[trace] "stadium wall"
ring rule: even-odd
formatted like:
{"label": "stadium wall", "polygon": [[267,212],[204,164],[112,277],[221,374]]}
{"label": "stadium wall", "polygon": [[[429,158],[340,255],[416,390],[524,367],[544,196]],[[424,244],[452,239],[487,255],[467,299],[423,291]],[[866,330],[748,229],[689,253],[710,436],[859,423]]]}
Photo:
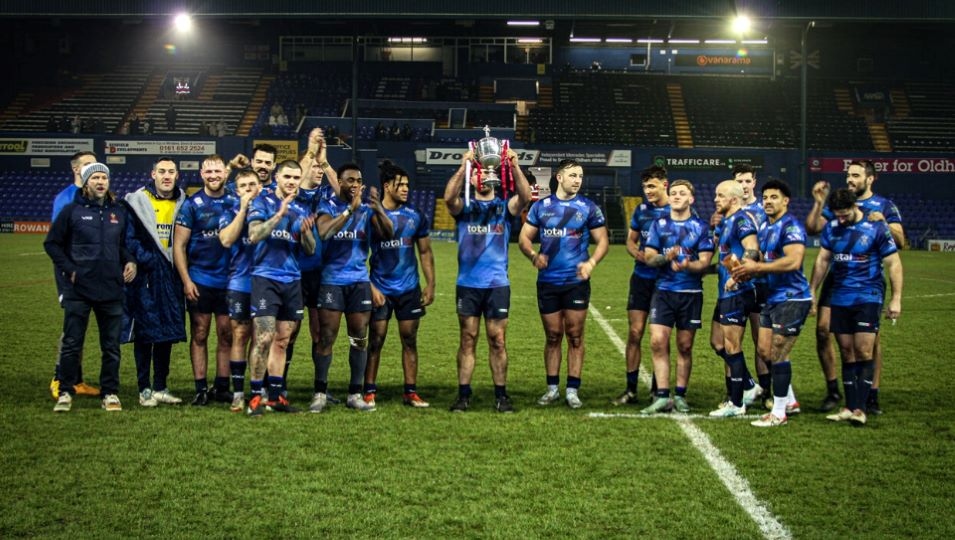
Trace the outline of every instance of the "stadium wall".
{"label": "stadium wall", "polygon": [[[513,149],[524,152],[521,162],[526,166],[552,167],[565,158],[575,158],[585,166],[590,182],[620,189],[622,195],[640,195],[639,171],[653,163],[667,167],[671,178],[683,178],[696,183],[714,183],[727,178],[734,165],[747,162],[756,168],[760,178],[772,176],[787,180],[803,196],[808,196],[812,182],[822,178],[838,185],[844,180],[845,166],[853,159],[871,159],[879,169],[878,191],[885,193],[917,193],[940,199],[955,199],[955,156],[948,154],[916,153],[813,152],[809,156],[810,180],[807,186],[799,186],[799,152],[794,149],[767,149],[745,148],[706,149],[647,148],[590,146],[580,147],[513,143]],[[148,171],[158,155],[171,155],[185,169],[199,165],[203,156],[215,152],[229,159],[237,153],[249,154],[256,142],[278,143],[283,153],[280,158],[293,157],[304,148],[304,141],[235,137],[164,137],[99,135],[86,137],[48,136],[32,134],[0,134],[0,171],[22,171],[35,170],[68,171],[70,157],[75,151],[91,149],[116,170]],[[416,182],[423,188],[440,190],[458,165],[460,158],[428,159],[435,152],[446,154],[461,153],[467,145],[450,143],[413,143],[384,141],[360,143],[359,161],[366,179],[377,185],[377,161],[389,159],[416,175]],[[353,159],[351,148],[331,147],[330,162],[340,164]]]}

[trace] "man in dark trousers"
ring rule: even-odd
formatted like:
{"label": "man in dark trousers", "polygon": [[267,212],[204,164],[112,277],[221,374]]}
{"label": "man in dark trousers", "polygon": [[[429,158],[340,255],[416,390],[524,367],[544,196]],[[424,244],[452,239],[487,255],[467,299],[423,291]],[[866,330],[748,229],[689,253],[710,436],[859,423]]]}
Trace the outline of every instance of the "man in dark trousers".
{"label": "man in dark trousers", "polygon": [[99,330],[102,361],[100,380],[103,408],[107,411],[119,411],[123,409],[117,395],[119,386],[120,339],[123,311],[123,285],[136,277],[136,265],[126,247],[128,225],[126,212],[109,190],[109,169],[101,163],[92,163],[81,169],[81,195],[61,211],[48,233],[44,246],[58,273],[65,278],[62,299],[64,311],[63,339],[60,354],[61,378],[60,393],[54,412],[68,412],[71,408],[80,355],[83,347],[91,309],[95,313]]}

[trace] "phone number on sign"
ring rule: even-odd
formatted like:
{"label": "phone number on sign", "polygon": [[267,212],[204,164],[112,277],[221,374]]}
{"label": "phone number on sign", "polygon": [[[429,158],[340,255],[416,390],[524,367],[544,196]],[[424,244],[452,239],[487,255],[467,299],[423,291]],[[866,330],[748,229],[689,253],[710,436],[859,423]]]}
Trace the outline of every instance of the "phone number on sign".
{"label": "phone number on sign", "polygon": [[163,153],[176,154],[193,154],[191,153],[200,154],[207,153],[208,149],[206,145],[198,144],[161,144],[159,147],[159,151]]}

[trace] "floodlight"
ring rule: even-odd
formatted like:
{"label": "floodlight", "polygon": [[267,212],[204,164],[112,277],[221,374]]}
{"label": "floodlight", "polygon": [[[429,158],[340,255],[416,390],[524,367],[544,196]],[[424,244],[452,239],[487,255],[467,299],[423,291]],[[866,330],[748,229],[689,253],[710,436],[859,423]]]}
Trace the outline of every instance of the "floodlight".
{"label": "floodlight", "polygon": [[748,16],[744,15],[739,15],[732,21],[732,28],[735,33],[739,34],[743,34],[749,31],[751,27],[751,21]]}
{"label": "floodlight", "polygon": [[191,30],[192,26],[192,20],[190,15],[186,13],[180,13],[175,16],[174,21],[174,25],[177,31],[182,32],[187,32]]}

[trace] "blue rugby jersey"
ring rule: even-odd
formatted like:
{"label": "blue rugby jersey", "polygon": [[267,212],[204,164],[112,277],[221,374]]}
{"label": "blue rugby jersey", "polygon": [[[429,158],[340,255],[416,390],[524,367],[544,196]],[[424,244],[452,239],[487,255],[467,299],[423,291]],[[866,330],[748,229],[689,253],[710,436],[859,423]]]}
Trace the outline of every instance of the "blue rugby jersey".
{"label": "blue rugby jersey", "polygon": [[[773,224],[768,220],[760,234],[760,249],[766,262],[771,262],[785,257],[784,247],[792,244],[806,245],[806,233],[804,227],[792,214],[787,212]],[[783,273],[767,273],[769,295],[766,302],[771,305],[791,300],[810,300],[811,296],[809,284],[801,268]]]}
{"label": "blue rugby jersey", "polygon": [[[751,204],[741,207],[740,211],[745,213],[750,216],[756,227],[757,231],[761,231],[766,223],[768,219],[762,206],[762,204],[758,199]],[[722,228],[723,224],[722,221],[714,227],[713,232],[714,236],[718,238],[722,233]],[[761,280],[764,278],[757,278],[757,280]]]}
{"label": "blue rugby jersey", "polygon": [[[856,201],[856,206],[861,209],[866,220],[871,212],[878,212],[882,213],[887,223],[902,223],[901,215],[896,205],[890,200],[874,193],[872,196],[866,199]],[[836,217],[827,204],[823,209],[822,216],[825,220],[830,221]]]}
{"label": "blue rugby jersey", "polygon": [[528,214],[527,222],[537,228],[540,241],[540,252],[548,257],[548,266],[538,272],[538,282],[559,285],[564,285],[582,282],[577,275],[577,265],[589,259],[589,248],[590,230],[605,226],[606,219],[599,207],[586,197],[576,196],[569,200],[561,200],[555,194],[533,204]]}
{"label": "blue rugby jersey", "polygon": [[51,218],[51,223],[55,221],[60,211],[68,204],[74,201],[80,189],[73,182],[56,195],[53,202],[53,206]]}
{"label": "blue rugby jersey", "polygon": [[223,247],[218,237],[221,216],[238,202],[234,195],[225,194],[217,198],[209,197],[204,190],[200,190],[184,201],[174,222],[192,231],[186,249],[188,260],[188,274],[194,282],[207,287],[224,289],[228,286],[230,251]]}
{"label": "blue rugby jersey", "polygon": [[370,269],[370,280],[384,295],[396,296],[417,288],[419,284],[418,266],[415,249],[416,241],[420,238],[428,237],[430,233],[430,225],[424,215],[406,203],[393,210],[385,210],[394,225],[394,239],[388,240],[380,237],[376,231],[372,230]]}
{"label": "blue rugby jersey", "polygon": [[837,220],[830,221],[823,230],[820,237],[821,246],[831,252],[830,271],[833,275],[832,306],[850,306],[865,303],[882,303],[884,298],[884,287],[882,259],[897,252],[897,247],[885,222],[869,222],[864,218],[853,224],[844,226],[839,224]]}
{"label": "blue rugby jersey", "polygon": [[[652,223],[645,245],[664,255],[675,249],[679,250],[677,261],[687,260],[692,261],[699,260],[699,252],[713,252],[715,248],[708,223],[693,215],[688,220],[676,221],[670,215],[657,219]],[[656,285],[657,289],[677,292],[702,292],[702,273],[683,271],[675,272],[668,263],[662,267]]]}
{"label": "blue rugby jersey", "polygon": [[498,198],[488,201],[471,200],[455,217],[458,242],[458,272],[457,285],[474,288],[487,288],[509,286],[508,267],[508,243],[510,236],[512,217],[507,208],[507,201]]}
{"label": "blue rugby jersey", "polygon": [[[639,233],[640,237],[638,245],[641,250],[645,247],[651,225],[657,220],[670,215],[670,205],[657,206],[643,202],[635,208],[630,221],[630,229]],[[638,261],[635,261],[633,274],[641,278],[648,279],[656,279],[659,273],[659,269],[647,265]]]}
{"label": "blue rugby jersey", "polygon": [[[230,247],[230,260],[228,290],[251,293],[251,270],[255,247],[248,238],[248,223],[244,222],[242,228],[239,239]],[[234,207],[224,212],[220,219],[220,230],[229,226],[239,213],[240,203],[237,201]]]}
{"label": "blue rugby jersey", "polygon": [[725,291],[725,285],[730,277],[730,272],[722,265],[722,260],[734,253],[739,260],[743,258],[744,250],[742,240],[748,236],[757,234],[756,226],[749,214],[739,210],[728,217],[724,217],[721,223],[722,227],[718,239],[718,291],[720,299],[727,298],[756,288],[752,280],[739,283],[737,289],[730,291]]}
{"label": "blue rugby jersey", "polygon": [[[308,209],[310,213],[316,214],[320,201],[329,197],[334,194],[333,190],[328,186],[327,182],[315,188],[308,189],[300,188],[298,197],[295,199]],[[315,253],[311,255],[307,255],[303,250],[299,250],[299,264],[301,272],[313,271],[322,268],[323,248],[323,243],[319,237],[316,225],[313,229],[313,234],[316,239],[316,246]]]}
{"label": "blue rugby jersey", "polygon": [[[322,284],[345,286],[369,281],[367,262],[372,225],[370,220],[375,211],[367,204],[363,203],[350,216],[342,228],[331,238],[324,241],[323,250]],[[318,215],[326,214],[334,218],[342,214],[351,204],[341,199],[336,195],[320,201],[318,207]]]}
{"label": "blue rugby jersey", "polygon": [[[298,260],[299,252],[302,251],[300,242],[301,220],[313,213],[296,199],[289,204],[286,213],[267,237],[255,244],[252,266],[252,275],[283,283],[290,283],[301,279],[301,275]],[[277,213],[283,201],[274,193],[262,192],[252,203],[246,219],[247,223],[267,220]]]}

